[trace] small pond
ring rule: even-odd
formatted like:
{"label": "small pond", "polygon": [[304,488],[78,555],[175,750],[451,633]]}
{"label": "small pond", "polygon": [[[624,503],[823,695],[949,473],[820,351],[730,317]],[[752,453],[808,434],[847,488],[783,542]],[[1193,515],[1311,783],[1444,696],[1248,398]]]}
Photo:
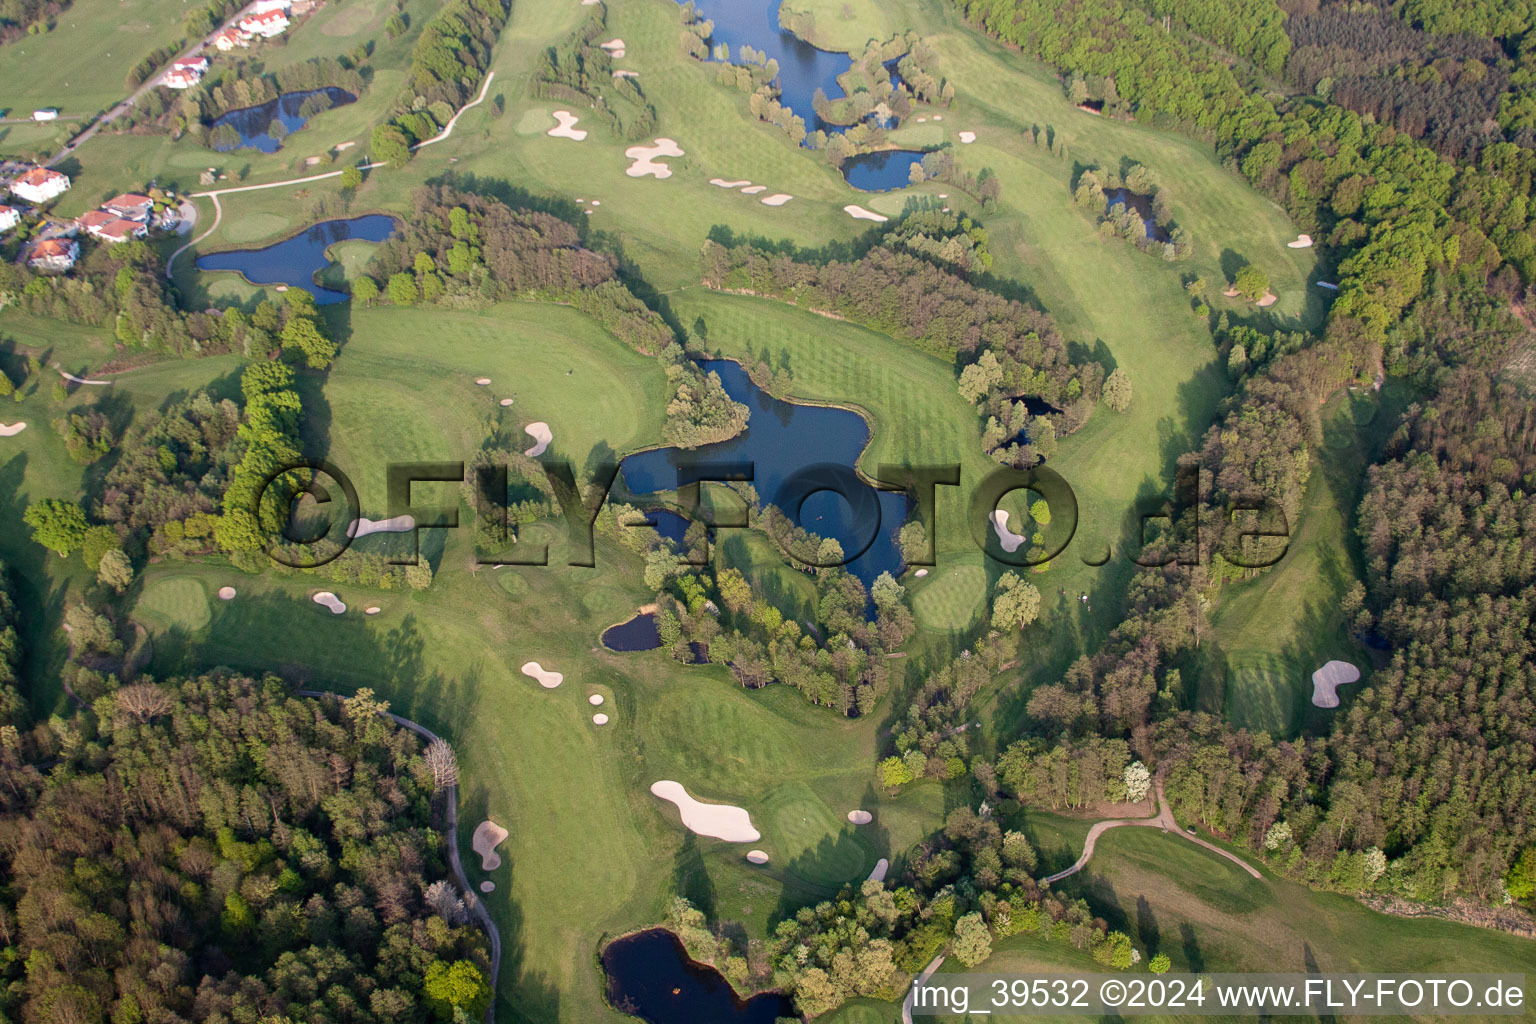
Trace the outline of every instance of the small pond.
{"label": "small pond", "polygon": [[661,641],[654,612],[647,612],[636,615],[625,622],[613,626],[604,631],[601,637],[601,643],[612,651],[625,652],[653,650],[661,647]]}
{"label": "small pond", "polygon": [[763,993],[743,1002],[727,982],[715,969],[689,960],[680,941],[669,930],[652,929],[615,940],[602,952],[602,962],[609,979],[608,997],[613,1006],[653,1024],[774,1024],[779,1017],[797,1018],[790,999],[778,993]]}
{"label": "small pond", "polygon": [[1113,214],[1116,206],[1127,206],[1137,212],[1145,223],[1146,237],[1163,243],[1170,240],[1168,232],[1156,222],[1151,197],[1122,188],[1106,191],[1107,203],[1106,212]]}
{"label": "small pond", "polygon": [[[835,538],[847,553],[863,552],[846,567],[868,586],[883,571],[899,577],[902,564],[896,537],[909,509],[905,493],[879,491],[858,479],[852,472],[871,435],[862,416],[841,408],[801,405],[776,399],[755,385],[740,364],[726,359],[703,362],[702,369],[718,374],[728,395],[750,407],[749,428],[735,438],[689,451],[673,448],[655,449],[626,457],[621,466],[625,487],[636,496],[678,488],[679,470],[695,464],[748,463],[754,468],[753,484],[764,503],[776,504],[805,529],[820,536]],[[824,466],[823,478],[835,477],[860,507],[857,512],[842,495],[831,490],[806,490],[802,471]]]}
{"label": "small pond", "polygon": [[315,296],[317,304],[323,305],[345,301],[349,295],[316,284],[313,276],[329,265],[328,248],[336,243],[351,239],[380,242],[390,237],[398,227],[396,220],[388,215],[373,214],[350,219],[320,222],[299,234],[261,249],[235,250],[211,253],[197,259],[197,269],[206,271],[225,270],[239,271],[253,285],[282,284],[303,289]]}
{"label": "small pond", "polygon": [[239,148],[253,148],[265,153],[276,152],[281,146],[281,141],[270,133],[274,122],[281,122],[289,135],[304,127],[309,117],[302,112],[308,99],[321,94],[329,100],[328,108],[353,103],[357,97],[338,87],[327,87],[322,89],[287,93],[260,105],[228,111],[212,122],[209,130],[215,130],[221,125],[229,125],[239,133],[239,142],[233,146],[214,146],[215,150],[224,151]]}
{"label": "small pond", "polygon": [[646,510],[647,521],[663,539],[668,541],[679,550],[684,548],[686,532],[690,525],[690,519],[670,509],[658,508]]}
{"label": "small pond", "polygon": [[841,165],[844,178],[854,187],[864,191],[883,191],[904,188],[910,184],[910,168],[915,164],[920,164],[925,154],[921,151],[894,149],[860,154],[849,158]]}

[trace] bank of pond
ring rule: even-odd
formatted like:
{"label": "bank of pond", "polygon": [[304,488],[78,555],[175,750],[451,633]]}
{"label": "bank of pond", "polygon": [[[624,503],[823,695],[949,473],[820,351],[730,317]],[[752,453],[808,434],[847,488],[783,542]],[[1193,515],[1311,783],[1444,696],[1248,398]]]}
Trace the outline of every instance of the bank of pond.
{"label": "bank of pond", "polygon": [[395,218],[379,213],[352,218],[320,222],[294,236],[261,248],[219,251],[198,257],[197,268],[204,271],[236,271],[254,285],[283,285],[305,289],[314,296],[317,304],[324,305],[345,301],[349,297],[346,293],[323,287],[315,282],[315,275],[329,265],[328,248],[339,242],[349,240],[381,242],[392,236],[399,226]]}
{"label": "bank of pond", "polygon": [[654,650],[661,646],[661,640],[654,612],[641,612],[624,622],[610,627],[602,633],[601,642],[605,648],[618,652],[628,652]]}
{"label": "bank of pond", "polygon": [[781,1018],[798,1018],[790,999],[780,993],[763,993],[743,1001],[716,969],[690,960],[680,940],[667,929],[655,928],[616,939],[605,947],[600,958],[608,980],[608,1001],[616,1008],[652,1024],[773,1024]]}

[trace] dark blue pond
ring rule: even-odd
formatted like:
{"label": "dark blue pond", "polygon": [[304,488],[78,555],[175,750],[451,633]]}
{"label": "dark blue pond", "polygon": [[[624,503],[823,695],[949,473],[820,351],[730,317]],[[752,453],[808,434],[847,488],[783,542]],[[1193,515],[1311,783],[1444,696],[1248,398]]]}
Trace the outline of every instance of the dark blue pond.
{"label": "dark blue pond", "polygon": [[842,164],[842,171],[846,180],[856,188],[865,191],[884,191],[908,187],[910,183],[910,167],[921,163],[924,153],[919,151],[895,149],[860,154],[849,158]]}
{"label": "dark blue pond", "polygon": [[615,625],[604,631],[601,637],[602,644],[611,650],[623,652],[653,650],[661,646],[661,640],[654,613],[643,613],[635,616],[623,623]]}
{"label": "dark blue pond", "polygon": [[374,214],[351,219],[320,222],[298,235],[261,249],[223,251],[200,257],[196,263],[199,270],[237,270],[252,284],[284,284],[309,291],[320,305],[346,301],[348,294],[321,287],[314,282],[314,275],[330,264],[326,251],[334,243],[351,239],[381,242],[390,237],[398,227],[395,219],[386,215]]}
{"label": "dark blue pond", "polygon": [[743,1002],[717,970],[690,960],[678,939],[669,930],[653,929],[615,940],[602,952],[602,962],[609,979],[609,1000],[614,1007],[652,1024],[774,1024],[780,1017],[798,1019],[789,998],[777,993],[763,993]]}
{"label": "dark blue pond", "polygon": [[691,523],[688,518],[669,509],[652,509],[647,511],[647,520],[660,536],[667,540],[680,550],[684,547],[686,531]]}
{"label": "dark blue pond", "polygon": [[318,90],[286,93],[264,104],[228,111],[212,122],[210,129],[226,123],[231,126],[240,134],[240,142],[232,147],[212,147],[221,152],[236,148],[253,148],[265,153],[272,153],[280,148],[281,142],[270,134],[272,124],[279,120],[290,134],[304,127],[308,119],[300,113],[306,100],[313,95],[323,94],[329,98],[331,108],[355,102],[353,95],[339,88],[328,87]]}
{"label": "dark blue pond", "polygon": [[1107,212],[1114,214],[1117,206],[1127,206],[1137,212],[1142,217],[1145,227],[1146,237],[1158,241],[1168,241],[1171,237],[1156,221],[1151,197],[1123,189],[1107,190]]}
{"label": "dark blue pond", "polygon": [[[868,586],[883,571],[899,577],[902,565],[896,536],[909,511],[906,494],[876,490],[857,478],[853,468],[869,441],[869,430],[861,415],[842,409],[802,405],[775,399],[757,387],[739,364],[728,360],[704,361],[703,369],[718,374],[728,395],[749,407],[751,414],[747,431],[730,440],[689,451],[674,448],[656,449],[627,457],[622,464],[623,481],[631,494],[640,495],[678,488],[680,473],[692,466],[747,462],[753,469],[753,484],[764,504],[775,504],[810,533],[837,539],[846,553],[863,552],[846,567]],[[840,494],[824,488],[833,483],[851,494],[858,511]]]}

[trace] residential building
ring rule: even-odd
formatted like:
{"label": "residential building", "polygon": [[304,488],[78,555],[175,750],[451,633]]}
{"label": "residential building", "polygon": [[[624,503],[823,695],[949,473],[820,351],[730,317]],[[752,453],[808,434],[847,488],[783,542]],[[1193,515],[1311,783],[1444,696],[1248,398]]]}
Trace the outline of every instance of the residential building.
{"label": "residential building", "polygon": [[59,116],[59,110],[56,108],[43,108],[32,111],[32,119],[37,122],[56,120]]}
{"label": "residential building", "polygon": [[200,56],[175,60],[160,81],[167,87],[174,89],[186,89],[198,83],[209,66],[208,58]]}
{"label": "residential building", "polygon": [[263,15],[278,10],[286,15],[290,8],[290,0],[257,0],[249,9],[249,13],[253,15]]}
{"label": "residential building", "polygon": [[239,23],[239,28],[250,35],[271,38],[284,32],[290,23],[284,10],[272,10],[261,14],[256,14],[243,18]]}
{"label": "residential building", "polygon": [[229,52],[238,47],[245,47],[249,45],[247,38],[236,28],[226,28],[214,36],[213,44],[219,52]]}
{"label": "residential building", "polygon": [[101,209],[109,212],[121,218],[142,222],[148,222],[155,202],[148,196],[134,193],[125,193],[114,197],[101,205]]}
{"label": "residential building", "polygon": [[13,195],[34,203],[42,204],[52,200],[70,188],[70,179],[60,172],[40,167],[34,167],[18,178],[11,184],[10,189]]}
{"label": "residential building", "polygon": [[0,205],[0,233],[10,230],[17,226],[20,221],[20,212],[10,206]]}
{"label": "residential building", "polygon": [[81,230],[101,241],[113,244],[127,241],[133,238],[142,238],[147,235],[148,227],[147,223],[122,218],[106,210],[93,210],[82,215],[76,222]]}
{"label": "residential building", "polygon": [[39,270],[64,271],[73,267],[79,255],[79,244],[71,239],[60,238],[43,240],[35,245],[28,259],[29,265]]}

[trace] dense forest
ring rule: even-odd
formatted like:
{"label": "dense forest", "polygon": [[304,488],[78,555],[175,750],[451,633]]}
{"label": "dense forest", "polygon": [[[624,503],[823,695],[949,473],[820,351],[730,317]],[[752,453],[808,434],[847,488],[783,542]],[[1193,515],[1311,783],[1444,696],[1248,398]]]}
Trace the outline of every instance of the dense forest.
{"label": "dense forest", "polygon": [[468,924],[467,898],[447,877],[444,840],[434,826],[442,777],[429,767],[418,739],[380,714],[388,707],[365,690],[349,700],[299,700],[281,681],[214,674],[197,678],[121,685],[113,678],[99,679],[98,696],[68,719],[57,717],[22,743],[8,726],[0,752],[3,773],[0,920],[7,955],[0,962],[0,1010],[8,1019],[86,1024],[133,1022],[427,1022],[483,1013],[490,995],[486,937]]}
{"label": "dense forest", "polygon": [[30,33],[49,29],[55,18],[70,6],[70,0],[3,0],[0,4],[0,45],[15,41]]}

